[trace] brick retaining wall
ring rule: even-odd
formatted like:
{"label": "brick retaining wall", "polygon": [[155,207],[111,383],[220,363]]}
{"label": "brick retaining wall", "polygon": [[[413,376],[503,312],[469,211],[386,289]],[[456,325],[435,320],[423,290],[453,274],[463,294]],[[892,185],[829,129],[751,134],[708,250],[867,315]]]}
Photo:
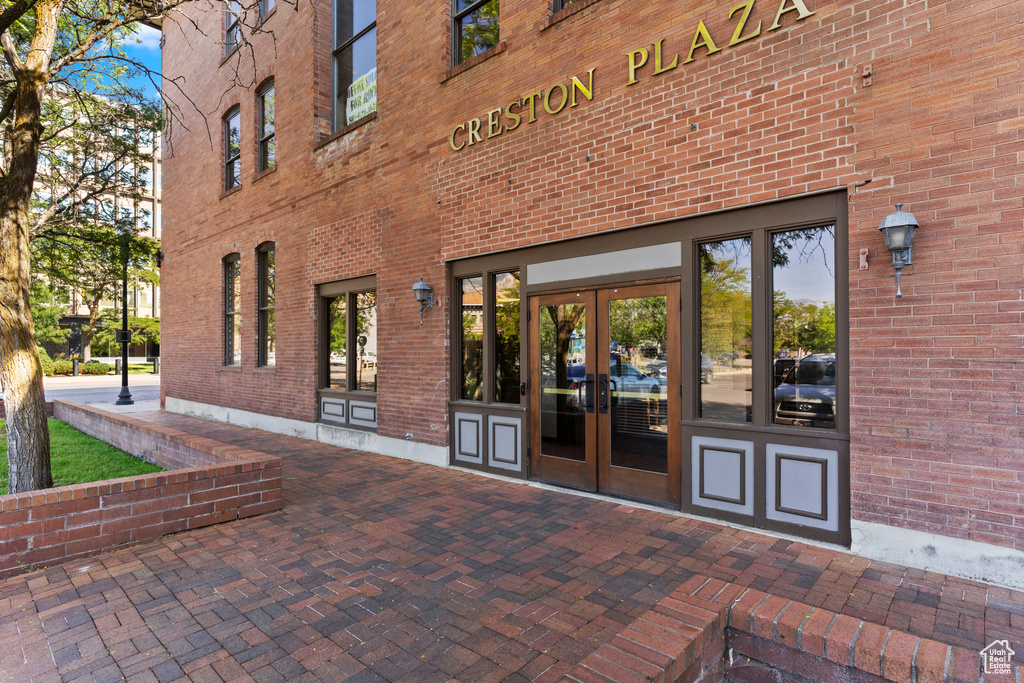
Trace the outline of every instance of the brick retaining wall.
{"label": "brick retaining wall", "polygon": [[177,431],[126,416],[116,415],[71,402],[55,401],[55,416],[82,431],[168,470],[164,472],[0,496],[0,578],[28,569],[151,539],[168,534],[281,509],[281,458]]}
{"label": "brick retaining wall", "polygon": [[979,653],[776,596],[718,579],[696,575],[623,630],[614,639],[591,654],[562,679],[561,683],[597,681],[626,683],[641,680],[670,681],[689,683],[798,680],[879,682],[886,681],[931,681],[935,683],[976,683],[981,675],[981,661]]}
{"label": "brick retaining wall", "polygon": [[[49,417],[53,417],[53,404],[51,401],[47,401],[45,404],[46,415]],[[5,406],[2,397],[0,397],[0,419],[5,419]]]}

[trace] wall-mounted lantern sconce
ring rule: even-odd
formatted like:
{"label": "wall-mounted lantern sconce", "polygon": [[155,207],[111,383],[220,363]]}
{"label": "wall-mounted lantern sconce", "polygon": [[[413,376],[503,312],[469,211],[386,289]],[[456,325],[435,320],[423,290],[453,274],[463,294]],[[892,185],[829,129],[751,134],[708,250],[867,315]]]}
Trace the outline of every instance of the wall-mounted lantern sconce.
{"label": "wall-mounted lantern sconce", "polygon": [[433,307],[434,303],[432,291],[430,286],[424,282],[421,275],[420,281],[413,285],[413,290],[416,300],[419,304],[420,308],[420,324],[423,325],[423,310],[427,307]]}
{"label": "wall-mounted lantern sconce", "polygon": [[883,219],[879,229],[883,234],[887,248],[892,252],[892,264],[896,272],[896,279],[897,287],[896,298],[902,298],[900,287],[903,266],[912,265],[912,242],[916,228],[920,227],[912,213],[902,211],[902,204],[897,204],[895,213],[890,214]]}

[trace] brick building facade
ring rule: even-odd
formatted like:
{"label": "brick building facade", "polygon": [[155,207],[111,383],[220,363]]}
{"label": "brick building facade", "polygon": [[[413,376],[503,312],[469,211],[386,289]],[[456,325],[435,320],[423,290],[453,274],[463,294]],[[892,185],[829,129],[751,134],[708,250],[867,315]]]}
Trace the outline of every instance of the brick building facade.
{"label": "brick building facade", "polygon": [[[932,534],[1024,551],[1024,326],[1024,204],[1021,5],[1014,2],[761,0],[672,4],[581,0],[561,8],[542,1],[500,0],[500,38],[461,55],[449,6],[384,0],[349,32],[375,32],[374,80],[356,71],[336,88],[333,52],[344,61],[346,35],[333,36],[332,22],[354,3],[314,1],[271,8],[238,47],[225,46],[225,14],[190,8],[201,35],[181,22],[165,22],[164,77],[185,76],[187,90],[209,122],[182,107],[164,150],[163,387],[165,407],[392,454],[655,501],[695,514],[845,544],[858,541],[858,529],[908,529],[924,544]],[[879,223],[901,203],[919,224],[900,299]],[[273,84],[275,165],[259,172],[260,96]],[[237,111],[241,145],[237,187],[225,185],[226,146],[220,133]],[[661,331],[622,331],[623,320],[654,305]],[[433,289],[434,305],[420,310],[411,287],[421,279]],[[830,378],[803,389],[794,364]],[[732,323],[712,290],[727,279]],[[376,112],[352,103],[373,84]],[[270,252],[273,297],[259,293]],[[788,338],[784,310],[804,316]],[[513,336],[506,316],[521,313]]]}

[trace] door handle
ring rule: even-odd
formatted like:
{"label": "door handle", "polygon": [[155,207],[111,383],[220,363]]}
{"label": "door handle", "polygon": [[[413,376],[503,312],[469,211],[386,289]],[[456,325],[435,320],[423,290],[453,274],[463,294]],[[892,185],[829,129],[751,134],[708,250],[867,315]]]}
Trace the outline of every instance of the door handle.
{"label": "door handle", "polygon": [[602,413],[606,413],[608,408],[608,384],[609,382],[607,374],[600,374],[598,381],[598,410]]}
{"label": "door handle", "polygon": [[590,413],[594,413],[594,398],[593,394],[594,388],[594,374],[587,374],[584,383],[586,387],[586,412]]}
{"label": "door handle", "polygon": [[610,402],[613,407],[619,404],[619,401],[617,385],[617,381],[613,379],[609,379],[610,388],[611,392],[611,398]]}

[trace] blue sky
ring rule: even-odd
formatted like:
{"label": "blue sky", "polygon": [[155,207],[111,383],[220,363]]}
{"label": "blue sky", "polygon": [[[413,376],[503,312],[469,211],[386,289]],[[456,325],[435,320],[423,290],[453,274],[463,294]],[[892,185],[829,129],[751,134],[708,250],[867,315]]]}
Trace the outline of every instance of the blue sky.
{"label": "blue sky", "polygon": [[[126,42],[125,49],[129,56],[143,63],[153,71],[160,72],[161,66],[160,32],[150,27],[139,25],[135,36]],[[136,79],[132,81],[132,85],[141,88],[146,92],[147,96],[155,99],[157,95],[156,91],[150,82],[146,79]]]}

